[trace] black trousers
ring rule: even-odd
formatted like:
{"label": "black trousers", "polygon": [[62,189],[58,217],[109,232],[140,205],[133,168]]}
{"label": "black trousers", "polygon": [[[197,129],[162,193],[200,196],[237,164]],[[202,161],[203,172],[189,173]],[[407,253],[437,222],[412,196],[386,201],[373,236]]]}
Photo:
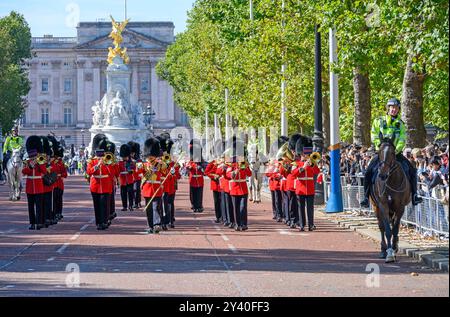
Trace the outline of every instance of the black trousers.
{"label": "black trousers", "polygon": [[115,207],[116,209],[115,204],[116,188],[114,185],[112,193],[110,194],[109,205],[107,217],[107,219],[110,219],[112,215],[116,212]]}
{"label": "black trousers", "polygon": [[215,212],[216,219],[218,220],[222,219],[221,205],[221,201],[222,197],[221,196],[221,192],[215,191],[213,191],[213,195]]}
{"label": "black trousers", "polygon": [[281,191],[282,199],[282,218],[285,218],[287,222],[288,221],[290,220],[289,209],[289,199],[287,191]]}
{"label": "black trousers", "polygon": [[155,197],[152,202],[153,203],[149,204],[151,197],[147,198],[146,196],[145,201],[147,207],[148,204],[148,206],[145,211],[146,213],[149,228],[153,229],[155,225],[161,225],[161,218],[162,210],[161,212],[162,206],[162,201],[161,197]]}
{"label": "black trousers", "polygon": [[110,211],[109,209],[111,205],[111,195],[110,193],[100,194],[91,192],[93,200],[95,215],[95,217],[96,225],[105,224],[107,224]]}
{"label": "black trousers", "polygon": [[121,188],[121,196],[122,204],[124,209],[128,209],[128,205],[130,208],[134,206],[133,203],[134,199],[134,195],[133,188],[134,182],[133,184],[129,184],[124,186],[119,187]]}
{"label": "black trousers", "polygon": [[282,194],[281,190],[276,190],[275,193],[275,198],[276,212],[277,218],[284,218],[283,214],[282,205]]}
{"label": "black trousers", "polygon": [[247,205],[248,195],[243,195],[239,196],[231,196],[233,201],[234,211],[235,215],[236,223],[239,226],[247,226]]}
{"label": "black trousers", "polygon": [[192,207],[194,210],[197,209],[202,209],[203,207],[202,203],[203,201],[203,187],[194,187],[190,186],[190,199]]}
{"label": "black trousers", "polygon": [[287,191],[289,203],[289,211],[291,223],[292,222],[296,224],[299,224],[299,220],[298,205],[297,198],[295,192],[296,191]]}
{"label": "black trousers", "polygon": [[175,208],[174,206],[175,194],[171,195],[167,194],[169,193],[164,193],[162,197],[163,202],[162,207],[163,205],[163,211],[162,224],[167,225],[172,223],[173,224],[175,220],[174,214]]}
{"label": "black trousers", "polygon": [[141,181],[136,181],[134,184],[134,190],[133,188],[134,193],[134,197],[135,207],[137,208],[141,202]]}
{"label": "black trousers", "polygon": [[222,192],[221,207],[222,205],[222,217],[224,222],[228,224],[234,224],[235,222],[234,211],[232,199],[230,194],[226,192]]}
{"label": "black trousers", "polygon": [[308,219],[308,226],[311,227],[314,225],[314,195],[297,195],[297,198],[299,206],[299,221],[300,227],[306,227],[305,207],[306,207]]}
{"label": "black trousers", "polygon": [[43,212],[42,208],[43,204],[43,194],[27,194],[28,207],[29,217],[30,224],[35,225],[37,224],[42,225],[44,224],[42,212]]}
{"label": "black trousers", "polygon": [[53,212],[55,216],[58,215],[62,215],[63,205],[63,195],[64,191],[62,189],[58,188],[54,188],[53,193]]}
{"label": "black trousers", "polygon": [[47,223],[54,219],[53,212],[53,197],[52,192],[48,192],[43,194],[43,206],[45,222],[47,222]]}
{"label": "black trousers", "polygon": [[276,193],[275,191],[271,190],[271,198],[272,206],[273,216],[275,219],[277,215],[276,202],[275,197]]}

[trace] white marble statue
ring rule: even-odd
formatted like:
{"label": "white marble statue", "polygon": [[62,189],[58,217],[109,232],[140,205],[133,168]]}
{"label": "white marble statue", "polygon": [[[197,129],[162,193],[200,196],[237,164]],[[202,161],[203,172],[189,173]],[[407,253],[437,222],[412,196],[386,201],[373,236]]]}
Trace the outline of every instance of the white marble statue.
{"label": "white marble statue", "polygon": [[110,116],[112,117],[112,121],[113,125],[122,126],[129,126],[133,124],[131,124],[128,112],[128,104],[125,99],[124,100],[121,90],[117,91],[116,96],[111,100],[110,104],[111,106],[110,111]]}
{"label": "white marble statue", "polygon": [[92,107],[93,117],[93,125],[96,126],[101,126],[104,124],[103,119],[103,113],[101,104],[98,100],[95,104],[96,105]]}

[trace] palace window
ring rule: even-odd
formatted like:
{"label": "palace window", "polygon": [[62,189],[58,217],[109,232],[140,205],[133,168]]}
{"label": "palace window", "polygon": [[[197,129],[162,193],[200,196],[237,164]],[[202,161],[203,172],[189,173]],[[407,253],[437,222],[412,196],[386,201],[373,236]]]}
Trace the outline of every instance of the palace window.
{"label": "palace window", "polygon": [[49,79],[47,78],[43,78],[41,82],[41,91],[44,92],[48,92],[49,90]]}
{"label": "palace window", "polygon": [[71,125],[72,123],[72,108],[64,108],[64,124],[67,125]]}
{"label": "palace window", "polygon": [[72,91],[72,79],[67,79],[67,77],[64,81],[64,92],[67,93],[71,93]]}
{"label": "palace window", "polygon": [[49,109],[47,108],[42,108],[41,111],[41,124],[46,125],[50,124],[49,123]]}

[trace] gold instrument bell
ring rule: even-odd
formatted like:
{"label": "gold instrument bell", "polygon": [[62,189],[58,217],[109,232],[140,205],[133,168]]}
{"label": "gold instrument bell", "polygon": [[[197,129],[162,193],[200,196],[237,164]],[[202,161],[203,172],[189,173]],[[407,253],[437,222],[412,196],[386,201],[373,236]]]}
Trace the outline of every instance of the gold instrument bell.
{"label": "gold instrument bell", "polygon": [[294,161],[295,158],[292,152],[290,151],[288,142],[285,142],[278,151],[276,155],[276,159],[279,160],[287,160]]}
{"label": "gold instrument bell", "polygon": [[310,159],[312,163],[312,164],[317,165],[320,160],[321,160],[321,156],[320,153],[316,152],[314,152],[310,155]]}
{"label": "gold instrument bell", "polygon": [[45,154],[41,154],[37,156],[36,159],[37,164],[41,165],[46,164],[47,158],[46,160],[46,156]]}
{"label": "gold instrument bell", "polygon": [[108,152],[104,154],[103,160],[104,164],[109,165],[113,164],[114,162],[115,164],[115,157],[113,153],[109,152]]}

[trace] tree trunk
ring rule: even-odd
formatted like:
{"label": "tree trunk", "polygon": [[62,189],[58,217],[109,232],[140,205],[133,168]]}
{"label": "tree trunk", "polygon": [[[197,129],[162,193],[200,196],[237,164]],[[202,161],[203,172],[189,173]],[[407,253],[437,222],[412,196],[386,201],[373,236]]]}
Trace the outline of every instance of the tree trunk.
{"label": "tree trunk", "polygon": [[371,92],[369,75],[367,73],[363,73],[358,67],[353,70],[354,75],[353,80],[354,96],[355,108],[354,121],[353,138],[353,142],[365,146],[370,147],[371,143],[370,133],[371,125]]}
{"label": "tree trunk", "polygon": [[324,92],[322,99],[322,111],[323,131],[324,145],[324,149],[327,149],[330,145],[330,117],[329,100],[329,96],[328,94]]}
{"label": "tree trunk", "polygon": [[426,133],[424,125],[423,112],[423,104],[424,82],[426,77],[426,73],[418,73],[413,70],[413,56],[409,56],[408,59],[403,84],[402,109],[402,118],[406,125],[407,133],[407,146],[412,148],[416,147],[421,148],[426,145]]}

